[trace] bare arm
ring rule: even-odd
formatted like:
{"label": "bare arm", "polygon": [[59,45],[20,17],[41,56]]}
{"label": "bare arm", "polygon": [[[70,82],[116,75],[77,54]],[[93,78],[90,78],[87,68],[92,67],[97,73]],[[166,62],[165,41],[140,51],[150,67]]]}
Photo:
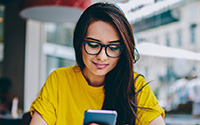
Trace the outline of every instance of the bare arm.
{"label": "bare arm", "polygon": [[161,115],[160,115],[157,117],[148,124],[150,125],[165,125],[165,123]]}
{"label": "bare arm", "polygon": [[48,125],[37,111],[34,111],[34,113],[32,119],[30,123],[30,125]]}

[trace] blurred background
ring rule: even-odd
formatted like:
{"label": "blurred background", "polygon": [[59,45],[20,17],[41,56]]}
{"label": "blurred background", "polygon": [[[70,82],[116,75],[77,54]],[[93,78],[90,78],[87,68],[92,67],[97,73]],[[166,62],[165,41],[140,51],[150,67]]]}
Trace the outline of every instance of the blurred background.
{"label": "blurred background", "polygon": [[[136,43],[136,48],[138,49],[140,57],[139,61],[135,63],[134,68],[135,71],[145,76],[146,81],[151,81],[150,86],[154,92],[161,106],[165,109],[166,113],[165,121],[169,125],[200,125],[200,13],[200,0],[111,0],[107,2],[115,3],[120,7],[133,27],[134,35]],[[45,3],[45,0],[35,0],[35,2],[31,2],[27,0],[0,0],[0,115],[0,119],[14,119],[20,121],[24,112],[28,112],[31,104],[38,94],[48,75],[57,68],[71,66],[76,64],[75,59],[73,46],[73,31],[78,18],[84,9],[91,4],[97,2],[105,2],[101,0],[64,0],[49,0],[50,2]],[[43,15],[39,10],[44,8],[39,8],[34,9],[35,6],[39,7],[40,3],[42,7],[48,5],[48,12]],[[64,8],[54,8],[61,4]],[[31,11],[27,9],[33,8]],[[56,4],[51,3],[56,2]]]}

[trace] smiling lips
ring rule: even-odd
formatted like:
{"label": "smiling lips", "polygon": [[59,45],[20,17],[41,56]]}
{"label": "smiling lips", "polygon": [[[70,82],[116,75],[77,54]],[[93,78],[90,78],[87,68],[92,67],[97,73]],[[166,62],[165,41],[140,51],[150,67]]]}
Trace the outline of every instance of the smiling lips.
{"label": "smiling lips", "polygon": [[106,67],[110,64],[102,64],[93,62],[94,65],[95,63],[95,66],[99,69],[101,69]]}

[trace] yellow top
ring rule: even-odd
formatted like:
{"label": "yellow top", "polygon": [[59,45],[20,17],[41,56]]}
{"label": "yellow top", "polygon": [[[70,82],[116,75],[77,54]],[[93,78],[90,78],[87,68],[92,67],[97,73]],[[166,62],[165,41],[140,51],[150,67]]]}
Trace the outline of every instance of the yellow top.
{"label": "yellow top", "polygon": [[[87,109],[101,109],[104,99],[103,86],[99,87],[93,87],[89,85],[83,76],[78,66],[74,66],[72,67],[60,68],[51,73],[47,79],[37,98],[33,102],[30,109],[32,116],[34,110],[38,111],[41,115],[44,120],[50,125],[82,125],[84,113]],[[158,102],[153,93],[147,84],[137,96],[138,106],[151,108],[151,110],[146,110],[137,109],[137,114],[140,121],[143,125],[145,125],[158,116],[162,114],[164,118],[164,111],[158,104]],[[136,84],[136,91],[146,83],[143,77],[138,77]],[[135,73],[134,76],[138,76],[138,73]],[[138,122],[136,119],[136,125]]]}

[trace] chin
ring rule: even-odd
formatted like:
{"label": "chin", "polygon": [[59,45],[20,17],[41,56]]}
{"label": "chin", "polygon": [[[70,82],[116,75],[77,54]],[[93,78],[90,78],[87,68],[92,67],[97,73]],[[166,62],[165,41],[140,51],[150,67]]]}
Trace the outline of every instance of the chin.
{"label": "chin", "polygon": [[102,71],[104,72],[100,71],[95,71],[94,74],[98,76],[104,76],[109,72]]}
{"label": "chin", "polygon": [[99,73],[98,72],[94,73],[96,76],[104,76],[108,73]]}

